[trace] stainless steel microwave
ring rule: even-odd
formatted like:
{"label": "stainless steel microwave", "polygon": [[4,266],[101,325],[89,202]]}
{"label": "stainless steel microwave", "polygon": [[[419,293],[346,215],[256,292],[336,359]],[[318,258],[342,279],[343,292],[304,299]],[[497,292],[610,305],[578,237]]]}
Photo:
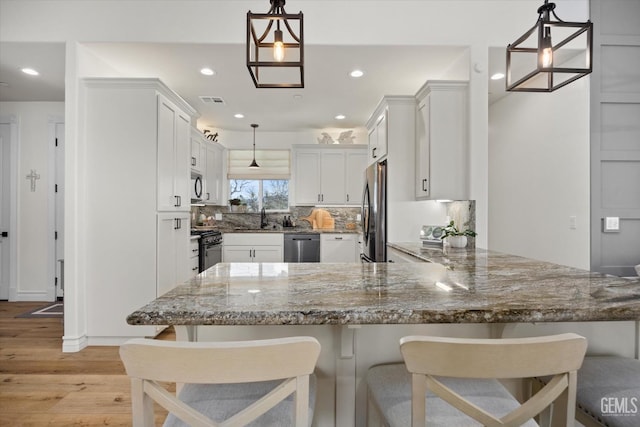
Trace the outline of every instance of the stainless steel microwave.
{"label": "stainless steel microwave", "polygon": [[202,200],[203,188],[202,177],[200,176],[192,176],[191,181],[191,200],[194,201],[200,201]]}

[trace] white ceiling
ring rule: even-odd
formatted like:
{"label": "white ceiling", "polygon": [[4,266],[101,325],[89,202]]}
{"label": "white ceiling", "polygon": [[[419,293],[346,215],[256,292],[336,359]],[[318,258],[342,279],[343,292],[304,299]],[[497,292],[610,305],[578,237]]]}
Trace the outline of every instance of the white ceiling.
{"label": "white ceiling", "polygon": [[[305,89],[255,89],[245,64],[244,45],[117,43],[92,43],[85,46],[114,69],[114,75],[133,77],[158,77],[180,95],[201,114],[197,127],[233,130],[250,130],[250,123],[258,123],[262,130],[289,131],[309,129],[362,127],[383,95],[403,95],[414,94],[426,80],[449,78],[452,72],[456,75],[468,73],[468,65],[459,59],[467,53],[465,47],[411,46],[327,46],[309,45],[305,47]],[[42,43],[0,43],[0,83],[0,101],[64,101],[64,44]],[[504,48],[490,50],[489,75],[504,65]],[[496,82],[490,81],[490,101],[504,94],[504,80]],[[198,96],[214,96],[223,98],[225,105],[203,104]],[[40,76],[34,77],[23,74],[20,69],[26,66],[40,70]],[[205,66],[216,70],[216,76],[206,77],[198,71]],[[366,72],[362,78],[354,79],[348,75],[356,67]],[[467,68],[463,70],[451,70],[452,63]],[[333,118],[338,114],[344,114],[347,119],[339,121]],[[233,118],[236,113],[245,114],[243,119]]]}

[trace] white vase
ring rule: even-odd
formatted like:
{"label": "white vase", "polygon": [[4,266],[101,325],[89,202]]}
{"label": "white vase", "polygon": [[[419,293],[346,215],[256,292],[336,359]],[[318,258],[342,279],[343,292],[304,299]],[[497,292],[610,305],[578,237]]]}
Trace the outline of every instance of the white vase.
{"label": "white vase", "polygon": [[465,248],[467,245],[467,237],[463,235],[459,236],[451,236],[447,237],[447,239],[451,247],[458,248]]}

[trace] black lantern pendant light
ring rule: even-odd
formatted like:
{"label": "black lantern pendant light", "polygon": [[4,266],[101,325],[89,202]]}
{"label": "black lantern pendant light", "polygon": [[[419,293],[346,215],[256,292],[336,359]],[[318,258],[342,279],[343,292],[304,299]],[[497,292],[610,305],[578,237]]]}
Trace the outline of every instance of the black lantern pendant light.
{"label": "black lantern pendant light", "polygon": [[267,13],[259,14],[247,12],[246,63],[256,88],[304,88],[304,54],[303,31],[303,13],[289,14],[284,11],[285,0],[270,0],[271,7]]}
{"label": "black lantern pendant light", "polygon": [[[545,0],[544,4],[538,8],[538,19],[535,25],[521,37],[507,47],[506,58],[506,91],[535,92],[551,92],[564,86],[592,72],[592,52],[593,24],[589,21],[583,23],[562,21],[554,12],[555,4]],[[530,71],[521,72],[523,68]],[[551,14],[556,20],[552,21]],[[569,66],[560,66],[561,63]]]}
{"label": "black lantern pendant light", "polygon": [[253,159],[250,165],[249,164],[249,168],[257,168],[261,167],[257,164],[255,157],[255,136],[256,128],[260,125],[256,124],[251,124],[251,126],[253,129]]}

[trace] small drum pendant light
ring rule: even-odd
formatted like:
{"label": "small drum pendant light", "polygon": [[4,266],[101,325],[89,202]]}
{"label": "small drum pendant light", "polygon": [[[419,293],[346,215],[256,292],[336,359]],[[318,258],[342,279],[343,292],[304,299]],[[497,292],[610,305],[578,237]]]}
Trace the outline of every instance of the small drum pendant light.
{"label": "small drum pendant light", "polygon": [[[554,12],[555,4],[545,0],[544,4],[538,8],[538,19],[535,25],[522,36],[507,47],[506,58],[506,91],[535,92],[551,92],[564,86],[592,72],[593,40],[593,24],[589,21],[583,23],[562,21]],[[552,21],[551,14],[556,20]]]}
{"label": "small drum pendant light", "polygon": [[260,125],[256,124],[251,124],[251,126],[253,129],[253,159],[250,165],[249,164],[249,168],[257,168],[261,167],[257,164],[255,157],[255,136],[256,128]]}
{"label": "small drum pendant light", "polygon": [[256,88],[304,88],[304,53],[303,30],[303,13],[289,14],[284,11],[285,0],[270,0],[271,6],[268,12],[263,14],[247,12],[246,64]]}

